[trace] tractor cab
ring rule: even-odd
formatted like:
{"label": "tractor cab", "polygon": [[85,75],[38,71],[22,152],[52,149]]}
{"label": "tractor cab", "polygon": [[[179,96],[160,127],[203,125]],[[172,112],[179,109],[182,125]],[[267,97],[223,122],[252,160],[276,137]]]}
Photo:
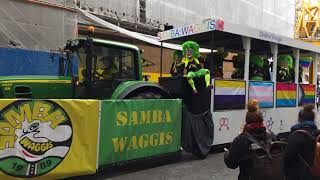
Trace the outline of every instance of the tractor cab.
{"label": "tractor cab", "polygon": [[141,80],[140,60],[139,50],[136,46],[110,41],[90,38],[91,37],[81,38],[69,41],[66,45],[65,50],[68,54],[67,57],[76,58],[78,61],[78,75],[76,83],[75,98],[81,98],[106,99],[111,97],[116,88],[123,82],[135,80]]}

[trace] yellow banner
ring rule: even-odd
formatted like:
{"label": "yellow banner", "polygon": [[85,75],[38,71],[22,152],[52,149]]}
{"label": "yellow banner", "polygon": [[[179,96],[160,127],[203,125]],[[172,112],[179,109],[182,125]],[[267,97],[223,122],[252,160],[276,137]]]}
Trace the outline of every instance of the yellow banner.
{"label": "yellow banner", "polygon": [[96,172],[97,152],[99,117],[99,101],[89,100],[0,100],[0,179],[20,179],[24,178],[33,179],[58,179],[86,174],[91,174]]}

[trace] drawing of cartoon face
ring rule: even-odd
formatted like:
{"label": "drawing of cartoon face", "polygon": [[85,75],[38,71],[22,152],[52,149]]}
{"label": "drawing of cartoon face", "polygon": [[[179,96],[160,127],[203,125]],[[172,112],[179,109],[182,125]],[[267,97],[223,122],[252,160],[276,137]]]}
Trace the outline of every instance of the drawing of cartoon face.
{"label": "drawing of cartoon face", "polygon": [[16,101],[8,105],[0,111],[0,116],[4,117],[4,120],[0,121],[2,127],[6,130],[6,134],[0,133],[0,138],[7,138],[7,143],[3,144],[0,144],[0,163],[4,166],[0,166],[0,171],[10,176],[26,178],[35,177],[48,173],[61,163],[69,151],[72,141],[72,126],[70,118],[64,109],[55,102],[47,100],[32,100],[27,101],[23,100],[21,101]]}
{"label": "drawing of cartoon face", "polygon": [[[67,152],[69,148],[65,146],[60,146],[71,137],[71,126],[62,125],[58,126],[54,129],[50,127],[49,123],[42,123],[39,121],[35,121],[28,123],[26,119],[22,124],[22,128],[19,130],[15,130],[18,137],[16,143],[16,148],[23,156],[26,160],[31,161],[36,161],[50,155],[60,156],[64,156]],[[60,132],[64,134],[64,136],[61,135]],[[55,151],[55,149],[59,149],[59,151]],[[62,152],[61,149],[65,149]]]}

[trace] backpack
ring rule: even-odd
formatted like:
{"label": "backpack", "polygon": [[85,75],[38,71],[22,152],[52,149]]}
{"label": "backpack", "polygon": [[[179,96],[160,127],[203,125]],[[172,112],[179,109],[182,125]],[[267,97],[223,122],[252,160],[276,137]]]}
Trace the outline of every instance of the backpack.
{"label": "backpack", "polygon": [[304,164],[304,165],[308,167],[310,171],[313,176],[320,177],[320,144],[319,139],[320,141],[320,135],[315,139],[313,135],[308,132],[308,131],[300,129],[301,130],[297,130],[297,132],[301,132],[301,133],[305,134],[310,137],[316,141],[315,152],[313,163],[313,165],[311,166],[307,163],[305,159],[300,155],[299,156],[299,157]]}
{"label": "backpack", "polygon": [[272,142],[271,139],[271,134],[267,131],[269,137],[268,141],[260,142],[253,137],[253,136],[246,132],[247,137],[252,143],[250,149],[250,157],[252,164],[251,171],[250,169],[251,178],[255,180],[285,180],[284,163],[284,155],[286,146],[285,142],[278,141]]}

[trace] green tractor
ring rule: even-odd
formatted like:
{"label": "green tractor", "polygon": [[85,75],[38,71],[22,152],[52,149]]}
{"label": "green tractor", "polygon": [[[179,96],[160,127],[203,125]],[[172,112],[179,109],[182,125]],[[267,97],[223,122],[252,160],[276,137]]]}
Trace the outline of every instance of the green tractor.
{"label": "green tractor", "polygon": [[[92,38],[89,36],[86,38],[78,38],[67,42],[63,50],[61,50],[59,64],[59,74],[56,76],[0,76],[0,98],[21,98],[44,99],[69,99],[73,98],[82,99],[147,99],[170,98],[170,94],[158,84],[146,81],[142,81],[141,51],[138,47],[128,44]],[[78,73],[74,74],[72,69],[77,69]]]}

